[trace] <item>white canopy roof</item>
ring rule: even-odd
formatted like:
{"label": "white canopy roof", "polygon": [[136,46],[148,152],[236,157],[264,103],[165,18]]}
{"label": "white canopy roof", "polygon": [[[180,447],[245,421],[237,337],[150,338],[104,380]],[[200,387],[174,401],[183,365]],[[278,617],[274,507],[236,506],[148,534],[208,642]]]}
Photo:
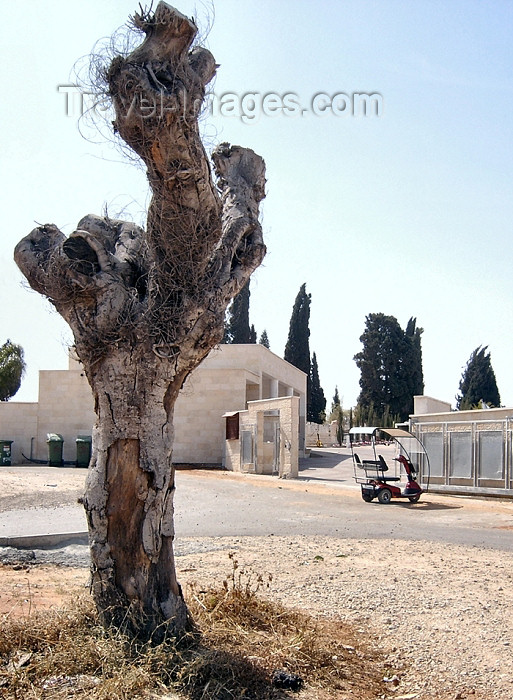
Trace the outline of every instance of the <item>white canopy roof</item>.
{"label": "white canopy roof", "polygon": [[349,434],[366,435],[372,435],[379,431],[383,432],[393,437],[415,437],[410,432],[403,429],[393,428],[374,427],[368,426],[362,426],[360,427],[354,427],[349,430]]}
{"label": "white canopy roof", "polygon": [[364,426],[360,427],[354,427],[349,430],[349,434],[362,434],[372,435],[375,431],[379,429],[380,428],[373,427]]}
{"label": "white canopy roof", "polygon": [[366,426],[361,426],[359,427],[354,427],[349,430],[349,435],[367,435],[370,437],[375,437],[376,433],[382,432],[394,439],[402,448],[406,453],[423,453],[427,456],[426,451],[420,439],[408,431],[403,429],[395,428],[389,428]]}

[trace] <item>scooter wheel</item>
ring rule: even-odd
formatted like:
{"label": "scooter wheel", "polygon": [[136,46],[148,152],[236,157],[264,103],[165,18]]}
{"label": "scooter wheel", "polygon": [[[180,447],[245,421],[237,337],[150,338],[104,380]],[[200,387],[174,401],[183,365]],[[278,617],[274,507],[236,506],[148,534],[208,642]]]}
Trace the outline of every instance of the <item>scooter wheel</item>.
{"label": "scooter wheel", "polygon": [[411,503],[416,503],[419,501],[420,497],[421,494],[417,494],[413,495],[408,497],[408,498]]}
{"label": "scooter wheel", "polygon": [[390,503],[392,496],[390,489],[386,488],[382,488],[378,493],[378,499],[379,503],[383,504],[387,504]]}

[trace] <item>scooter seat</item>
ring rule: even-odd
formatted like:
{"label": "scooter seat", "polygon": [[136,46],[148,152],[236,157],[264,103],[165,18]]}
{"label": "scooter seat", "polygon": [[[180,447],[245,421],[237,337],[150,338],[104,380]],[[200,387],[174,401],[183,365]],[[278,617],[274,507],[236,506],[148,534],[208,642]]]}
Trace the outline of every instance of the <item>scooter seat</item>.
{"label": "scooter seat", "polygon": [[385,462],[380,459],[376,460],[363,460],[363,464],[364,468],[369,469],[376,469],[380,471],[388,471],[388,467]]}
{"label": "scooter seat", "polygon": [[378,481],[384,482],[388,482],[401,481],[400,477],[392,476],[385,476],[380,473],[374,474],[370,474],[367,472],[366,474],[368,479],[369,478]]}

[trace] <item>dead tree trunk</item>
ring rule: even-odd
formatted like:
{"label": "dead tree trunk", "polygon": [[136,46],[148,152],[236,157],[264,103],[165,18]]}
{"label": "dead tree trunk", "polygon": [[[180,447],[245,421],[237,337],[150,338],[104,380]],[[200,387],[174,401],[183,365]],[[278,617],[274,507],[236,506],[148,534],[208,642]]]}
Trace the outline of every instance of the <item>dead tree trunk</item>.
{"label": "dead tree trunk", "polygon": [[16,262],[34,289],[48,297],[73,330],[76,350],[92,387],[97,418],[85,498],[90,537],[93,594],[104,623],[116,625],[146,639],[162,632],[179,633],[186,626],[187,612],[175,574],[172,544],[174,479],[172,456],[174,403],[186,377],[222,338],[226,307],[264,257],[265,250],[258,218],[258,202],[264,197],[265,171],[264,161],[250,150],[222,143],[211,155],[218,179],[216,188],[212,182],[210,166],[199,135],[197,117],[207,84],[217,69],[212,55],[203,48],[190,49],[196,30],[194,23],[161,1],[153,16],[135,16],[134,21],[145,34],[143,43],[127,57],[115,57],[106,75],[116,114],[115,129],[146,164],[153,195],[145,231],[133,224],[88,214],[68,238],[52,224],[37,227],[15,247]]}

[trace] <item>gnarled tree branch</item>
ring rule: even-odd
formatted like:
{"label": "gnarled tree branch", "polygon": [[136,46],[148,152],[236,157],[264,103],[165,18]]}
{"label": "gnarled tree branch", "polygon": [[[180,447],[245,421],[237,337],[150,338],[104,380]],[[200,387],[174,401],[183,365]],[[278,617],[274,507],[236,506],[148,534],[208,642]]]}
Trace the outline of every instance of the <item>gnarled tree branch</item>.
{"label": "gnarled tree branch", "polygon": [[97,417],[85,504],[90,533],[94,597],[106,622],[127,626],[140,636],[150,636],[165,623],[176,632],[183,628],[187,616],[175,574],[172,554],[174,473],[171,461],[174,401],[187,376],[223,337],[225,308],[266,255],[257,209],[265,193],[265,164],[252,150],[222,143],[213,153],[217,187],[200,137],[197,120],[205,90],[217,67],[210,51],[191,47],[197,31],[194,22],[161,1],[153,15],[135,15],[134,22],[145,34],[144,42],[128,56],[114,58],[106,74],[116,116],[114,126],[124,140],[144,160],[152,193],[145,231],[135,224],[87,214],[67,238],[53,223],[37,227],[16,246],[15,260],[33,288],[48,297],[73,329],[76,350],[83,364],[94,395]]}

